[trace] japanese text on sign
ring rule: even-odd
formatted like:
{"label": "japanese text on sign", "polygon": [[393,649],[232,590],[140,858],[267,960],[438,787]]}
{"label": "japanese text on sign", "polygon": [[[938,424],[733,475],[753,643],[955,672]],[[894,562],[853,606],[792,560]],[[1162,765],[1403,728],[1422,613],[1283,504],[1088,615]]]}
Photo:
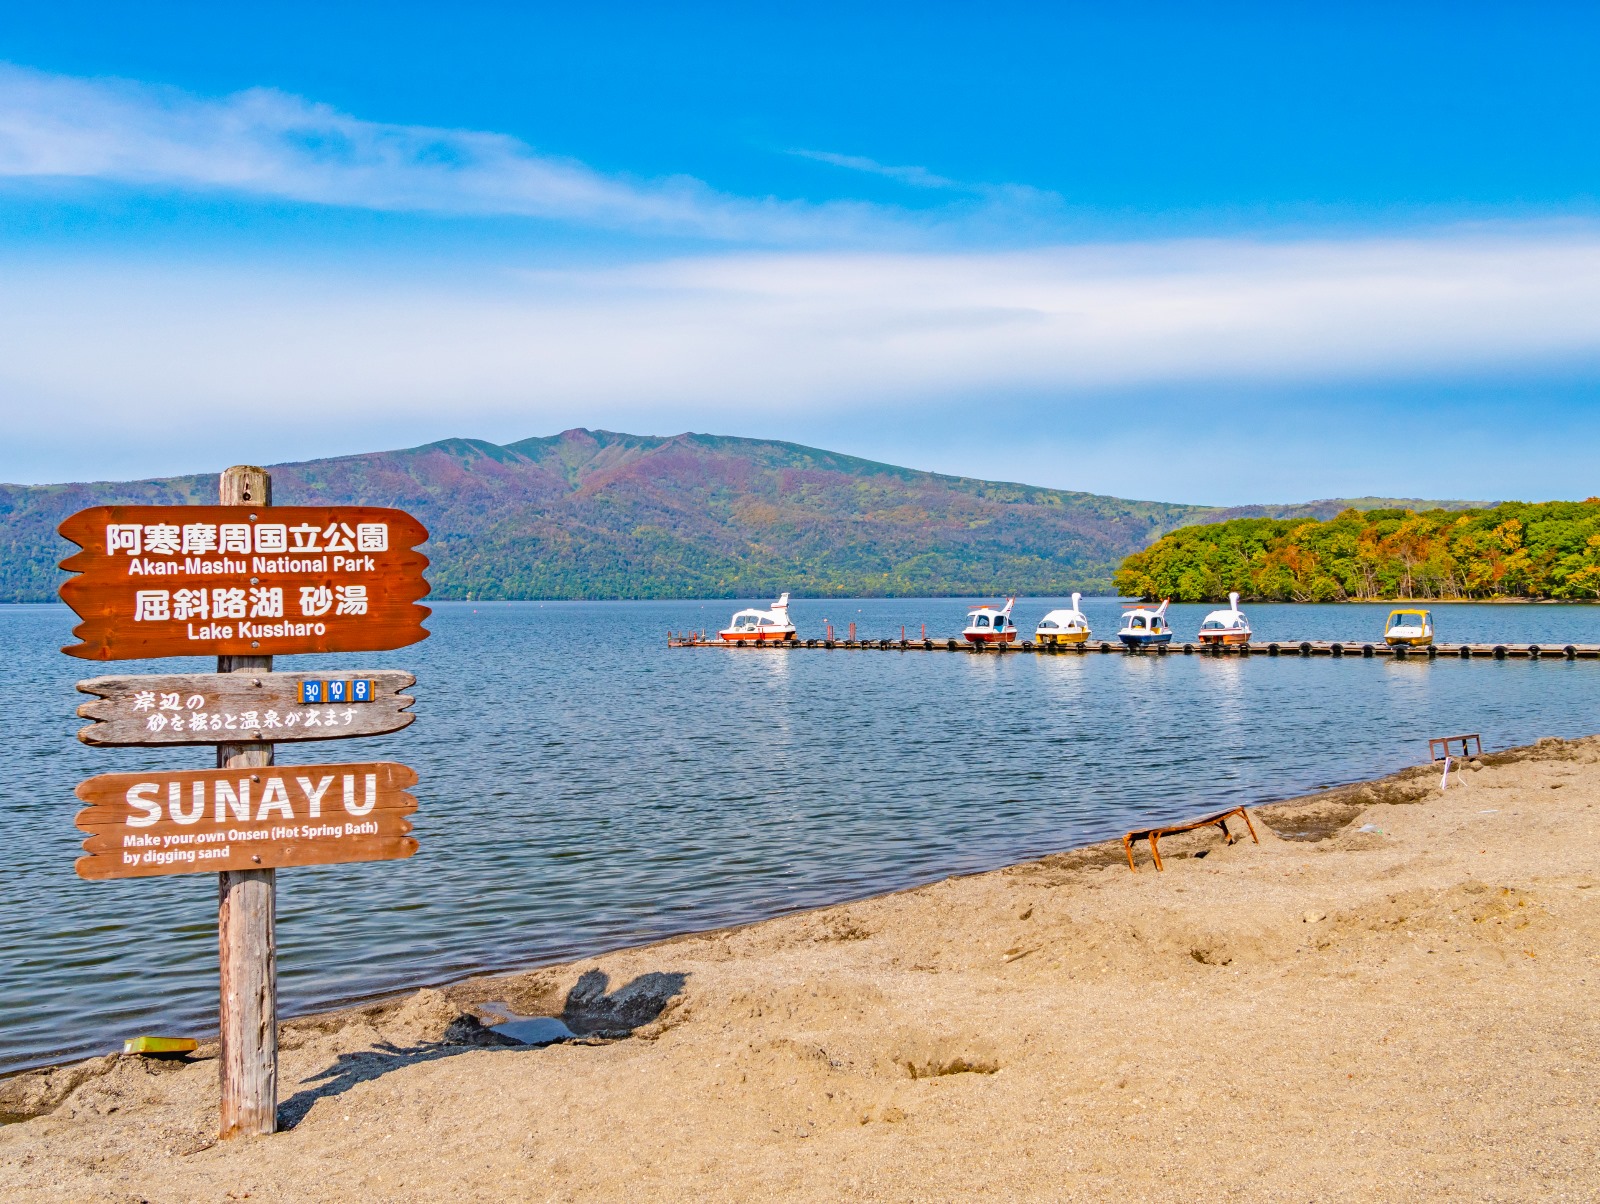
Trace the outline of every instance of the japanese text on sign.
{"label": "japanese text on sign", "polygon": [[114,523],[106,525],[105,546],[107,553],[126,553],[129,557],[152,556],[169,557],[212,554],[267,555],[286,553],[388,552],[388,523],[355,523],[335,521],[320,530],[315,524],[303,523],[291,527],[285,523]]}
{"label": "japanese text on sign", "polygon": [[67,651],[98,660],[181,654],[271,654],[389,649],[426,637],[419,621],[429,612],[415,603],[429,591],[421,572],[428,562],[414,547],[428,538],[426,530],[403,511],[371,507],[316,508],[304,507],[127,507],[93,507],[63,522],[61,533],[84,548],[61,566],[80,575],[62,584],[61,595],[85,621],[77,632],[83,643]]}
{"label": "japanese text on sign", "polygon": [[79,716],[95,721],[78,734],[88,744],[137,745],[219,744],[317,740],[385,734],[406,727],[413,719],[408,709],[415,700],[401,692],[416,682],[411,674],[396,670],[376,670],[344,676],[264,671],[241,673],[97,677],[78,683],[78,690],[96,697],[78,707]]}

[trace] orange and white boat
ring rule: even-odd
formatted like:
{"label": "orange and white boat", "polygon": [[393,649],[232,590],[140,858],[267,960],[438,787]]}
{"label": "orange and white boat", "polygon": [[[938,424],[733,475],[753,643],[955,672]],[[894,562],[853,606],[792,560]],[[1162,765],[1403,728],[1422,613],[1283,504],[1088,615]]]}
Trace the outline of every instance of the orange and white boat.
{"label": "orange and white boat", "polygon": [[1251,630],[1247,617],[1238,609],[1239,593],[1229,593],[1230,608],[1226,610],[1216,610],[1206,616],[1199,629],[1197,639],[1203,645],[1241,645],[1250,643]]}
{"label": "orange and white boat", "polygon": [[727,642],[780,642],[795,638],[796,629],[788,614],[789,593],[785,592],[766,610],[754,608],[739,611],[734,614],[728,628],[719,631],[719,638]]}
{"label": "orange and white boat", "polygon": [[1019,636],[1010,614],[1015,600],[1010,598],[1003,608],[980,606],[970,611],[967,618],[967,624],[962,633],[964,640],[977,644],[1014,642]]}

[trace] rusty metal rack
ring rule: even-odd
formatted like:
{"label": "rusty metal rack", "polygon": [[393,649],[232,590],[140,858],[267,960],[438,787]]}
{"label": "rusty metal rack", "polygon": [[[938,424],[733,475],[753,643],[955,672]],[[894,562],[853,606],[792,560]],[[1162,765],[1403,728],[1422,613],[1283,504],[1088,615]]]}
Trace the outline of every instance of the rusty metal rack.
{"label": "rusty metal rack", "polygon": [[1241,805],[1221,812],[1176,824],[1131,831],[1123,836],[1123,844],[1130,870],[1136,873],[1132,846],[1139,839],[1147,840],[1155,867],[1158,872],[1164,869],[1159,853],[1158,843],[1162,836],[1189,831],[1212,825],[1218,826],[1221,830],[1226,844],[1231,845],[1238,839],[1229,830],[1226,822],[1229,817],[1237,816],[1243,820],[1249,831],[1252,841],[1260,844],[1245,808]]}

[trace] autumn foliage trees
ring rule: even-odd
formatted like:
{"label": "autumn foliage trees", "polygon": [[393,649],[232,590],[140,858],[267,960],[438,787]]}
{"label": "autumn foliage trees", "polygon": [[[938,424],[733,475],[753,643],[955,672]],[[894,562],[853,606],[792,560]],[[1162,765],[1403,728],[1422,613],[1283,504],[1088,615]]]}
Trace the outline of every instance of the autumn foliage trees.
{"label": "autumn foliage trees", "polygon": [[1464,511],[1346,510],[1330,520],[1249,518],[1181,528],[1125,559],[1114,580],[1120,594],[1151,599],[1169,597],[1179,601],[1221,601],[1233,589],[1249,600],[1314,601],[1369,599],[1600,598],[1600,497],[1581,502],[1505,503],[1489,509]]}

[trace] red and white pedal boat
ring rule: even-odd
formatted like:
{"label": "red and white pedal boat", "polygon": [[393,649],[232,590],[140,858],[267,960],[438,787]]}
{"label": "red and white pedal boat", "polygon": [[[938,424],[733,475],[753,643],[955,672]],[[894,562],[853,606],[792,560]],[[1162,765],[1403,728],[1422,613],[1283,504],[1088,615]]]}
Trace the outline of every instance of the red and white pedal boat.
{"label": "red and white pedal boat", "polygon": [[752,608],[739,611],[734,614],[728,628],[718,631],[719,639],[728,642],[780,642],[795,638],[796,628],[788,615],[789,593],[785,592],[766,610]]}
{"label": "red and white pedal boat", "polygon": [[1015,600],[1010,598],[1003,608],[980,606],[970,611],[962,635],[966,641],[977,644],[1010,643],[1018,639],[1018,633],[1010,614]]}

